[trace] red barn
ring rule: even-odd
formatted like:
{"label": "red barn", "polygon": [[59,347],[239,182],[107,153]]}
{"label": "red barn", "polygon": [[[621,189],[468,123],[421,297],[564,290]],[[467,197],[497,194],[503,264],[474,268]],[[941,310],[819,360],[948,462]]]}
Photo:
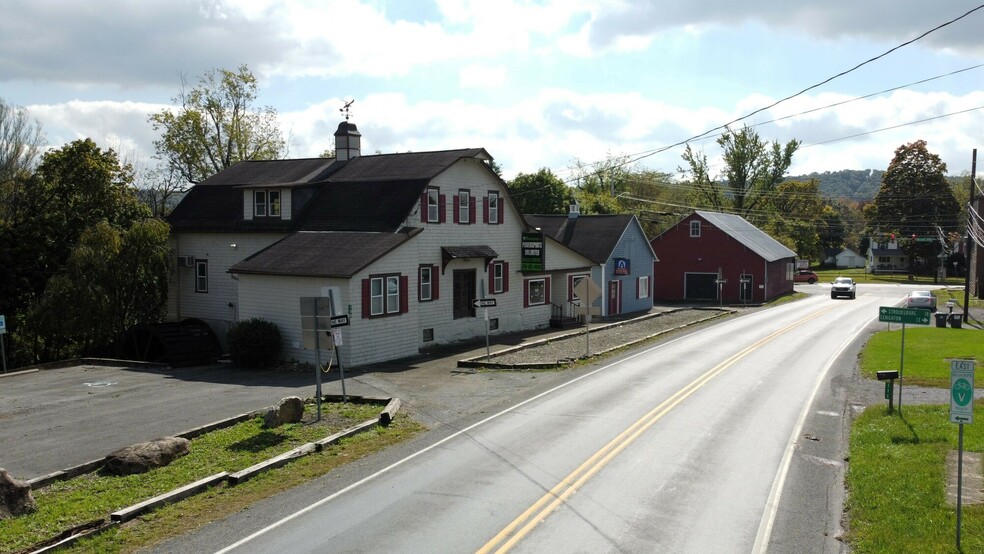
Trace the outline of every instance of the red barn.
{"label": "red barn", "polygon": [[697,210],[655,238],[650,243],[659,260],[655,265],[654,278],[654,300],[683,300],[718,301],[730,303],[762,303],[793,291],[793,275],[795,263],[795,253],[738,215]]}

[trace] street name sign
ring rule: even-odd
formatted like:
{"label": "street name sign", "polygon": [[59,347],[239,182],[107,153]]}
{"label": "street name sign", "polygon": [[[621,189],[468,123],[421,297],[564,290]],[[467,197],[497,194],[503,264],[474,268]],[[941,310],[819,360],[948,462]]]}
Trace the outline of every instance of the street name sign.
{"label": "street name sign", "polygon": [[486,307],[494,307],[498,304],[495,298],[489,298],[485,299],[473,299],[473,307],[479,308]]}
{"label": "street name sign", "polygon": [[883,306],[879,308],[879,321],[884,322],[911,324],[929,325],[930,321],[930,311],[925,309],[901,308]]}
{"label": "street name sign", "polygon": [[330,323],[330,327],[339,327],[349,325],[350,321],[348,315],[344,315],[332,316],[329,321]]}
{"label": "street name sign", "polygon": [[0,334],[5,334],[6,332],[5,315],[0,315]]}
{"label": "street name sign", "polygon": [[968,424],[973,422],[974,374],[975,362],[971,360],[951,360],[950,409],[950,423]]}

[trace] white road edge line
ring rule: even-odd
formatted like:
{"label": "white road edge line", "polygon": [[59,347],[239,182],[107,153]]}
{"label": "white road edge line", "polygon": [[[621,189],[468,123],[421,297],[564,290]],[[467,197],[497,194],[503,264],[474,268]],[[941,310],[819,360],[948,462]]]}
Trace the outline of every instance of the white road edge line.
{"label": "white road edge line", "polygon": [[767,551],[779,505],[779,501],[790,466],[795,448],[801,435],[804,423],[827,375],[834,364],[847,348],[866,328],[871,321],[865,323],[849,337],[836,351],[819,375],[809,400],[805,405],[793,429],[769,495],[752,550],[755,554],[765,554]]}
{"label": "white road edge line", "polygon": [[[689,337],[694,333],[672,339],[623,358],[559,385],[501,411],[456,432],[443,439],[396,462],[290,515],[285,517],[218,551],[214,554],[226,554],[262,535],[372,480],[431,450],[435,449],[452,440],[476,428],[565,387],[622,363],[627,360],[644,355]],[[753,316],[762,312],[751,312],[730,321],[737,321],[746,317]],[[696,333],[702,332],[707,328],[696,331]]]}

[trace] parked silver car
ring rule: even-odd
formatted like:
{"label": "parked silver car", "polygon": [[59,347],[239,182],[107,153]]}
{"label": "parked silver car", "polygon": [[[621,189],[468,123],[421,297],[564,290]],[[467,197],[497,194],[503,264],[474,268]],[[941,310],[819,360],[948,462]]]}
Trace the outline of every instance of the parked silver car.
{"label": "parked silver car", "polygon": [[852,278],[846,277],[838,277],[832,282],[831,295],[832,299],[842,296],[852,299],[856,299],[856,284]]}
{"label": "parked silver car", "polygon": [[919,290],[917,291],[912,291],[907,295],[906,302],[906,308],[921,308],[928,309],[935,312],[937,308],[937,299],[929,290]]}

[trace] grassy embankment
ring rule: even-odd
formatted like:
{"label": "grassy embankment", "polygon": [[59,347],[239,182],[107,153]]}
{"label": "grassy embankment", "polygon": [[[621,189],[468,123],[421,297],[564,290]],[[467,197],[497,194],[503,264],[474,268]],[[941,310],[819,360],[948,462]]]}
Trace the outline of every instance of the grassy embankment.
{"label": "grassy embankment", "polygon": [[[190,453],[167,466],[142,474],[118,477],[99,472],[57,483],[33,493],[37,504],[36,512],[0,522],[0,553],[18,552],[75,526],[103,518],[116,511],[222,471],[234,473],[306,443],[315,441],[378,416],[381,406],[369,404],[323,403],[321,422],[292,424],[273,429],[264,429],[259,418],[206,434],[191,441]],[[129,552],[181,534],[245,508],[258,501],[325,474],[335,468],[408,439],[423,429],[420,425],[401,414],[387,427],[381,427],[344,439],[340,443],[234,486],[222,484],[203,493],[162,508],[80,542],[68,552]],[[305,421],[313,420],[314,405],[308,405]]]}
{"label": "grassy embankment", "polygon": [[[886,404],[869,407],[854,420],[850,441],[850,454],[847,474],[849,530],[847,540],[855,552],[956,552],[956,508],[947,501],[947,453],[957,450],[959,425],[949,422],[949,405],[904,405],[902,412],[888,413]],[[978,329],[965,327],[961,329],[911,326],[906,328],[904,377],[905,384],[949,388],[949,361],[954,358],[976,359],[979,367],[984,361],[984,334]],[[901,330],[893,325],[893,330],[876,333],[865,347],[860,361],[862,376],[873,378],[876,370],[899,368],[901,349]],[[961,551],[966,552],[984,552],[984,505],[963,505]],[[964,425],[964,452],[984,453],[984,402],[975,401],[975,424]],[[941,306],[947,300],[947,294],[938,294]],[[984,386],[984,379],[977,379],[976,386]]]}

